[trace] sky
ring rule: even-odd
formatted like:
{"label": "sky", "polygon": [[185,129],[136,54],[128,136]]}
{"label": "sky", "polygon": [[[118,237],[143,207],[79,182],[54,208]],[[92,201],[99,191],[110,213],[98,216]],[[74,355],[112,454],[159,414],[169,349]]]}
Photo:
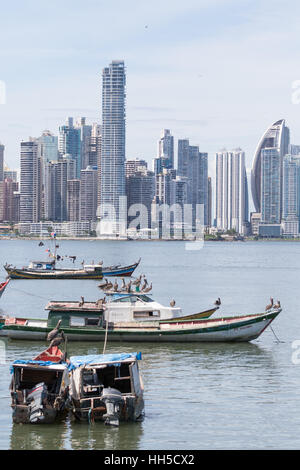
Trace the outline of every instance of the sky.
{"label": "sky", "polygon": [[157,144],[162,128],[170,129],[177,145],[177,139],[189,137],[191,145],[199,145],[200,151],[209,153],[209,173],[214,173],[216,152],[224,148],[230,150],[239,147],[245,151],[247,168],[251,167],[256,146],[264,131],[275,121],[284,118],[291,131],[291,143],[300,144],[300,101],[296,92],[300,87],[300,67],[299,62],[300,40],[299,30],[300,2],[288,0],[284,2],[276,0],[154,0],[150,2],[133,0],[108,2],[100,0],[52,0],[48,2],[40,0],[0,0],[0,81],[5,83],[6,93],[5,103],[0,105],[0,140],[5,146],[5,162],[12,168],[19,168],[20,142],[31,136],[37,137],[47,128],[55,134],[68,116],[85,116],[88,123],[101,122],[101,70],[115,59],[124,60],[127,72],[126,141],[126,158],[144,158],[150,163],[157,153]]}

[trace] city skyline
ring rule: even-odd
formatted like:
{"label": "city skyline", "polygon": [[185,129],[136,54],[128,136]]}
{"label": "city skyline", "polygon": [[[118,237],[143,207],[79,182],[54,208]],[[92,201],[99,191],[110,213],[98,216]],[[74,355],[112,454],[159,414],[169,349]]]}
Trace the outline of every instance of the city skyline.
{"label": "city skyline", "polygon": [[[6,163],[13,168],[17,166],[19,142],[48,128],[53,132],[69,116],[85,115],[90,122],[97,121],[99,114],[99,74],[101,67],[113,57],[125,60],[128,72],[127,137],[126,155],[130,158],[141,157],[150,162],[156,155],[156,140],[162,128],[171,129],[178,139],[188,138],[209,154],[210,169],[214,167],[213,155],[223,147],[230,149],[240,146],[245,152],[247,169],[251,167],[252,159],[261,131],[274,121],[274,117],[285,118],[293,132],[292,138],[295,143],[300,142],[297,123],[298,107],[292,100],[293,83],[299,79],[297,65],[293,58],[293,50],[299,46],[296,18],[299,4],[292,2],[295,13],[288,23],[284,21],[288,9],[278,2],[272,7],[272,15],[266,15],[268,5],[266,1],[254,2],[190,1],[187,6],[175,1],[170,8],[160,5],[165,20],[156,16],[157,6],[155,1],[151,6],[136,5],[135,17],[130,18],[121,2],[116,16],[117,34],[109,44],[105,36],[109,26],[106,19],[111,17],[114,8],[89,1],[79,7],[81,15],[69,17],[69,23],[62,28],[64,36],[50,34],[53,23],[49,10],[47,26],[43,23],[42,39],[38,18],[41,14],[36,1],[32,0],[19,6],[19,15],[14,16],[15,32],[20,21],[26,20],[29,34],[21,40],[18,34],[12,37],[9,27],[12,16],[12,5],[5,5],[2,12],[4,23],[0,33],[7,44],[6,52],[2,52],[3,74],[0,78],[6,83],[7,103],[0,106],[0,139],[6,147]],[[275,64],[267,49],[271,40],[276,53],[276,60],[281,62],[280,74],[276,73],[276,83],[271,79]],[[61,23],[68,8],[69,1],[59,6],[60,16],[55,15],[55,22]],[[224,21],[215,23],[214,12],[216,7]],[[235,72],[220,76],[218,72],[222,67]],[[267,16],[268,28],[259,20]],[[55,0],[51,6],[52,13],[58,5]],[[100,16],[101,24],[93,29]],[[201,62],[192,59],[201,56]],[[189,88],[182,86],[188,80]],[[165,44],[161,48],[162,36]],[[148,61],[143,60],[146,52]]]}

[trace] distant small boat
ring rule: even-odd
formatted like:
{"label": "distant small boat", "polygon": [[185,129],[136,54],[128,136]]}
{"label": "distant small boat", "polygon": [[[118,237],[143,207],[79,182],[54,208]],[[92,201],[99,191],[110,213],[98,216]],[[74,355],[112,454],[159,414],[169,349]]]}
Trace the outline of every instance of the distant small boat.
{"label": "distant small boat", "polygon": [[68,365],[62,361],[63,353],[55,346],[44,351],[32,360],[17,360],[11,365],[12,380],[10,385],[12,414],[14,423],[51,424],[57,419],[66,417],[69,410],[67,405],[69,377]]}
{"label": "distant small boat", "polygon": [[0,299],[3,294],[7,286],[10,281],[10,279],[9,277],[6,281],[1,283],[0,286]]}
{"label": "distant small boat", "polygon": [[140,260],[132,265],[126,266],[117,265],[119,266],[102,267],[102,265],[95,264],[85,265],[80,269],[74,269],[66,268],[68,269],[57,268],[55,260],[51,260],[49,261],[32,261],[28,267],[17,268],[7,264],[4,267],[11,279],[77,279],[81,280],[86,279],[96,279],[100,280],[104,277],[109,276],[120,276],[124,277],[131,276],[139,264]]}
{"label": "distant small boat", "polygon": [[70,377],[70,391],[71,409],[73,417],[77,420],[90,422],[97,421],[103,421],[107,424],[111,425],[118,426],[120,421],[135,421],[139,420],[143,417],[144,407],[143,393],[144,389],[142,379],[139,371],[138,362],[141,358],[141,354],[133,353],[122,353],[120,354],[110,354],[79,356],[70,357],[69,363]]}

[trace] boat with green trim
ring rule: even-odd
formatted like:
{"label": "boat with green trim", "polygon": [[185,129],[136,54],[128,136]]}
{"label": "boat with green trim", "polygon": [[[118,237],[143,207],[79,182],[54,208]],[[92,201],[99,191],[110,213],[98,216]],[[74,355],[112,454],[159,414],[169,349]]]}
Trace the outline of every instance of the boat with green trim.
{"label": "boat with green trim", "polygon": [[254,314],[231,316],[212,319],[208,318],[216,311],[217,307],[192,315],[184,316],[179,308],[173,308],[165,307],[154,301],[147,295],[140,293],[107,293],[105,298],[95,302],[85,302],[83,298],[81,302],[49,302],[45,309],[49,310],[48,319],[3,318],[0,332],[0,336],[4,336],[14,339],[28,339],[45,340],[49,332],[58,324],[69,341],[105,341],[108,337],[108,341],[161,342],[207,342],[250,341],[257,338],[272,322],[281,313],[281,308],[273,308],[266,312]]}

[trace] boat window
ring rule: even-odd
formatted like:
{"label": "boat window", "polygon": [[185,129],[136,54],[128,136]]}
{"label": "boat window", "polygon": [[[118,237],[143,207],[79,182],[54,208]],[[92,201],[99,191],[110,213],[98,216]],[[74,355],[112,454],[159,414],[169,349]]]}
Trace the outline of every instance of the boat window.
{"label": "boat window", "polygon": [[145,302],[152,302],[153,300],[149,297],[145,295],[139,295],[138,298],[139,299]]}
{"label": "boat window", "polygon": [[72,317],[71,315],[70,320],[70,326],[77,327],[85,326],[85,317]]}
{"label": "boat window", "polygon": [[124,297],[120,297],[116,299],[113,300],[113,302],[127,302],[127,303],[131,302],[130,297],[128,296]]}
{"label": "boat window", "polygon": [[89,318],[85,318],[85,325],[88,326],[99,326],[100,324],[100,318],[98,317],[93,317]]}
{"label": "boat window", "polygon": [[133,317],[136,318],[147,318],[154,317],[159,318],[160,316],[160,311],[158,310],[154,310],[156,311],[134,311],[133,313]]}

